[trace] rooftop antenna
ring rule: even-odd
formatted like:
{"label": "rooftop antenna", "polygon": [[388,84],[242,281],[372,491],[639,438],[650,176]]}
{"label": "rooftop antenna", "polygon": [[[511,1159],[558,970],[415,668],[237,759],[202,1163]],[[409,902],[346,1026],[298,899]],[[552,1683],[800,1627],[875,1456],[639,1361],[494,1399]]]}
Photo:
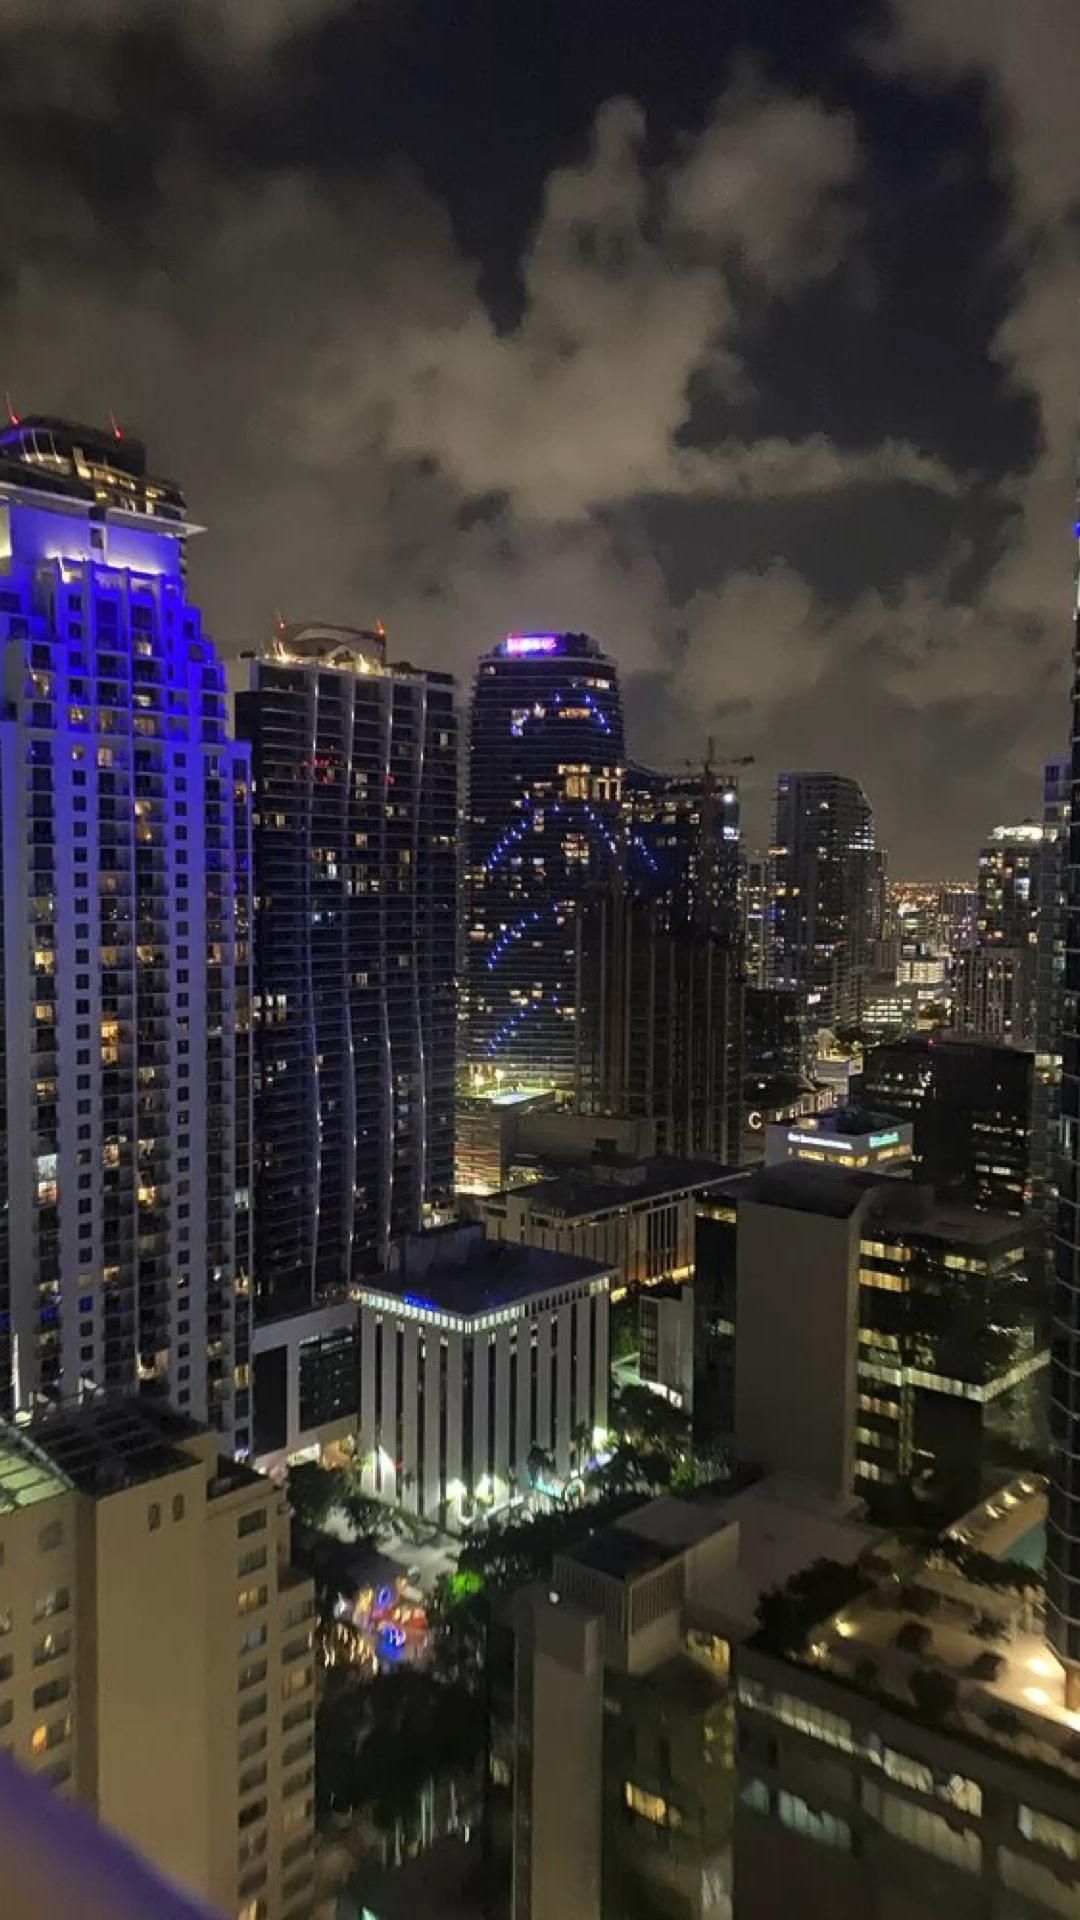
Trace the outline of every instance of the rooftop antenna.
{"label": "rooftop antenna", "polygon": [[17,426],[21,424],[19,417],[13,408],[10,393],[5,393],[5,402],[9,423],[11,426]]}
{"label": "rooftop antenna", "polygon": [[109,419],[114,439],[118,441],[122,440],[123,434],[114,414],[111,409],[109,412]]}

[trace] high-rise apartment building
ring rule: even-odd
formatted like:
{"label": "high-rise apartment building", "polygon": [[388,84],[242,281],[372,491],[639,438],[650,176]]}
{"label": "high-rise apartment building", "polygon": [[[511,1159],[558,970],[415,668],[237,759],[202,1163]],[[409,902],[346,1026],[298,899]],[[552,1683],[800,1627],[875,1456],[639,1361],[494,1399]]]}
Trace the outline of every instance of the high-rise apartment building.
{"label": "high-rise apartment building", "polygon": [[842,1025],[857,1020],[862,987],[870,964],[872,942],[880,937],[884,895],[884,869],[875,847],[873,812],[857,780],[826,772],[781,773],[777,783],[774,851],[773,976],[776,986],[797,988],[807,1023],[814,1026]]}
{"label": "high-rise apartment building", "polygon": [[1016,825],[999,825],[993,830],[989,843],[979,851],[977,886],[977,941],[982,945],[1008,948],[1035,947],[1040,899],[1040,872],[1045,828],[1036,821],[1026,820]]}
{"label": "high-rise apartment building", "polygon": [[1058,1175],[1059,1200],[1055,1252],[1056,1276],[1052,1300],[1050,1401],[1052,1457],[1047,1543],[1047,1621],[1051,1645],[1065,1665],[1066,1701],[1071,1708],[1080,1710],[1080,601],[1074,629],[1072,740],[1067,857],[1064,878],[1064,973],[1061,998],[1062,1063]]}
{"label": "high-rise apartment building", "polygon": [[223,669],[185,590],[185,501],[176,486],[149,476],[140,443],[62,421],[31,418],[0,432],[0,631],[5,691],[0,727],[0,801],[2,805],[3,1039],[7,1118],[0,1239],[0,1411],[9,1418],[36,1395],[74,1397],[86,1381],[108,1389],[158,1388],[242,1450],[249,1444],[250,1196],[250,821],[248,749],[228,738]]}
{"label": "high-rise apartment building", "polygon": [[620,867],[623,854],[622,780],[625,761],[621,704],[615,666],[586,634],[511,634],[480,661],[471,708],[465,985],[469,1067],[476,1080],[574,1088],[580,1071],[580,903],[588,888]]}
{"label": "high-rise apartment building", "polygon": [[[313,1904],[313,1588],[290,1564],[289,1508],[276,1484],[218,1451],[218,1437],[154,1399],[100,1397],[38,1414],[27,1426],[0,1426],[0,1748],[60,1795],[83,1803],[178,1885],[240,1920],[306,1920]],[[105,1913],[87,1891],[87,1903],[63,1911]]]}
{"label": "high-rise apartment building", "polygon": [[954,958],[952,981],[953,1013],[952,1028],[958,1035],[1027,1047],[1035,1042],[1036,952],[1032,946],[1012,947],[981,945],[961,952]]}
{"label": "high-rise apartment building", "polygon": [[746,858],[742,880],[742,935],[745,976],[748,989],[765,989],[770,985],[772,958],[771,914],[772,906],[772,882],[771,855],[751,854]]}
{"label": "high-rise apartment building", "polygon": [[352,1281],[384,1266],[392,1237],[420,1228],[426,1207],[447,1203],[453,1191],[455,1019],[457,729],[451,677],[387,664],[385,635],[321,626],[282,627],[251,667],[251,688],[237,697],[237,729],[251,744],[254,785],[255,960],[256,1312],[260,1318],[340,1297]]}
{"label": "high-rise apartment building", "polygon": [[1064,890],[1067,865],[1070,806],[1070,767],[1067,757],[1049,761],[1044,769],[1042,854],[1040,863],[1035,1004],[1035,1052],[1031,1145],[1032,1211],[1051,1232],[1057,1198],[1056,1143],[1059,1118],[1062,1053],[1062,1000],[1065,954]]}

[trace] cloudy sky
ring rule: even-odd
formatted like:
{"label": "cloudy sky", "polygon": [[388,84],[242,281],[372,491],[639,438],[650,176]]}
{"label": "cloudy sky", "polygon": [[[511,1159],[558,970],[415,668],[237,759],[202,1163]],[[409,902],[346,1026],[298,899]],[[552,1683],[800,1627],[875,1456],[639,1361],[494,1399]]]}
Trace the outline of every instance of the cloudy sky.
{"label": "cloudy sky", "polygon": [[752,838],[768,837],[769,796],[778,767],[828,766],[863,779],[899,876],[967,871],[986,827],[1037,808],[1040,761],[1065,747],[1077,407],[1080,5],[1071,0],[474,0],[0,0],[0,383],[17,409],[117,419],[148,440],[154,467],[183,481],[200,522],[192,579],[227,654],[260,642],[276,614],[389,626],[399,655],[469,676],[477,655],[509,627],[584,626],[622,663],[633,753],[673,765],[714,737],[722,754],[756,756],[745,779]]}

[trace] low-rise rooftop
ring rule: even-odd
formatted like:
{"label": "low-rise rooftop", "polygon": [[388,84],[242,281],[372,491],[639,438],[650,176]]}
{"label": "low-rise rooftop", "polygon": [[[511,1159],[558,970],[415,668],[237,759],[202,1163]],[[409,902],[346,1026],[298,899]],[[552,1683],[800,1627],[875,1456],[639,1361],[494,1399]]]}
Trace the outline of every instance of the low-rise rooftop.
{"label": "low-rise rooftop", "polygon": [[32,1420],[26,1434],[34,1448],[69,1485],[96,1498],[192,1466],[192,1453],[183,1445],[204,1431],[198,1424],[161,1401],[133,1395],[121,1398],[99,1395],[45,1409]]}
{"label": "low-rise rooftop", "polygon": [[508,1189],[490,1199],[495,1204],[513,1194],[525,1195],[530,1211],[566,1219],[583,1219],[684,1191],[701,1191],[734,1178],[733,1170],[718,1161],[706,1157],[687,1158],[664,1156],[642,1161],[627,1155],[614,1155],[586,1169],[577,1169]]}
{"label": "low-rise rooftop", "polygon": [[412,1237],[401,1249],[397,1268],[360,1285],[361,1297],[391,1295],[414,1308],[474,1317],[570,1286],[582,1286],[611,1275],[612,1269],[597,1261],[534,1246],[486,1238],[480,1225],[452,1226]]}

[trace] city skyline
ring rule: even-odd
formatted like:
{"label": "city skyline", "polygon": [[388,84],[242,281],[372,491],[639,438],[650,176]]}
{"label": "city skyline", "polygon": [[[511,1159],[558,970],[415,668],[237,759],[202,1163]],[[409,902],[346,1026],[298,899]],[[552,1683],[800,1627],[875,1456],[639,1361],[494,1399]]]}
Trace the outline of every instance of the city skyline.
{"label": "city skyline", "polygon": [[[755,9],[752,21],[690,0],[614,45],[603,5],[548,9],[543,34],[478,0],[448,27],[406,4],[391,10],[319,0],[239,26],[244,9],[210,0],[174,19],[117,2],[88,16],[79,4],[40,28],[19,8],[0,31],[23,81],[4,130],[9,254],[24,266],[0,297],[9,401],[140,431],[198,499],[217,536],[193,555],[193,588],[227,657],[255,644],[279,614],[364,625],[380,616],[408,655],[464,680],[475,656],[511,629],[589,630],[621,667],[631,738],[646,728],[652,762],[674,766],[712,732],[725,752],[757,756],[743,793],[750,844],[763,844],[777,769],[834,767],[866,785],[897,873],[933,879],[965,868],[992,820],[1037,813],[1040,765],[1060,749],[1070,578],[1075,360],[1068,297],[1077,160],[1068,57],[1080,24],[1062,0],[1031,6],[956,4],[945,19],[921,0],[849,0],[825,10]],[[136,178],[114,164],[96,131],[112,116],[151,156]]]}

